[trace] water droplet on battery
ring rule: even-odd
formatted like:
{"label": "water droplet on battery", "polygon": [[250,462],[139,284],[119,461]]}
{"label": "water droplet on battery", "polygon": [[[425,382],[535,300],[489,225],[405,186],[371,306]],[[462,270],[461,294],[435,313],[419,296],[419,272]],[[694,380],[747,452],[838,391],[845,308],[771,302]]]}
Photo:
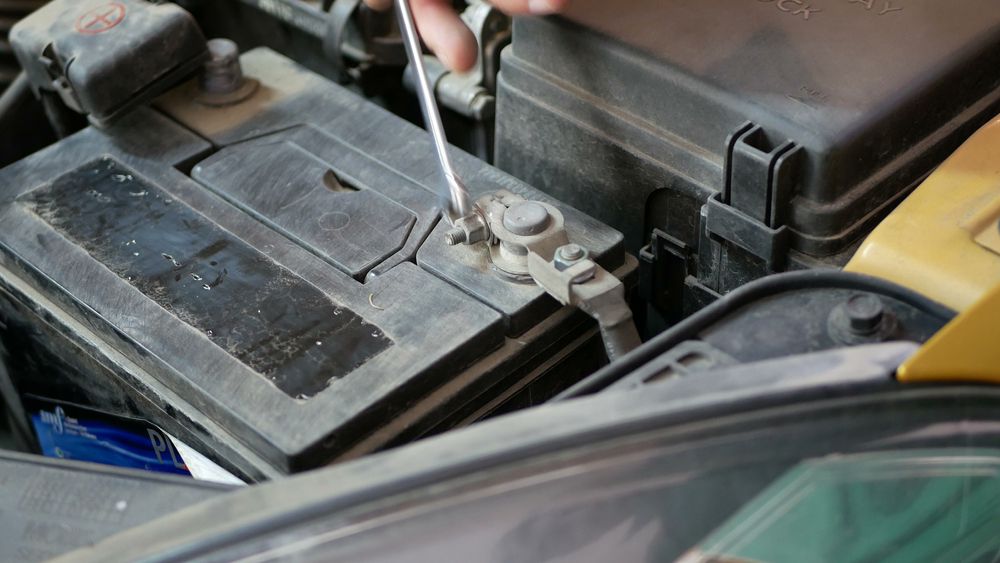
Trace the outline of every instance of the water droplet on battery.
{"label": "water droplet on battery", "polygon": [[133,256],[138,257],[140,256],[140,253],[138,252],[133,252]]}
{"label": "water droplet on battery", "polygon": [[323,345],[322,344],[322,341],[316,341],[316,345],[319,346]]}
{"label": "water droplet on battery", "polygon": [[206,335],[210,337],[212,337],[214,336],[214,332],[211,330],[206,330]]}
{"label": "water droplet on battery", "polygon": [[203,286],[202,286],[204,290],[210,290],[213,288],[208,284],[203,284]]}
{"label": "water droplet on battery", "polygon": [[377,338],[379,338],[381,335],[380,331],[376,331],[378,330],[371,332],[372,337]]}
{"label": "water droplet on battery", "polygon": [[189,274],[192,279],[196,281],[202,281],[203,277],[196,273],[193,272]]}
{"label": "water droplet on battery", "polygon": [[111,177],[112,180],[118,183],[122,183],[127,182],[132,180],[134,178],[129,174],[113,174]]}
{"label": "water droplet on battery", "polygon": [[335,316],[339,316],[342,314],[342,310],[339,308],[335,308],[333,312],[334,317]]}
{"label": "water droplet on battery", "polygon": [[90,189],[87,193],[102,203],[106,203],[111,201],[111,198],[107,197],[101,192],[95,189]]}

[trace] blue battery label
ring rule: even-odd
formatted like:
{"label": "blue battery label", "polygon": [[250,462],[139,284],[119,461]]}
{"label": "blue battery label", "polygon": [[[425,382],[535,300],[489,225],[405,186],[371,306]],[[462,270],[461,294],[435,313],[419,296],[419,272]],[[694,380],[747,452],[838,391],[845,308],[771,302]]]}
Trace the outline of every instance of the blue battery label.
{"label": "blue battery label", "polygon": [[52,457],[189,476],[191,474],[169,436],[161,429],[144,421],[110,414],[74,405],[36,397],[25,397],[25,406],[28,411],[43,454]]}

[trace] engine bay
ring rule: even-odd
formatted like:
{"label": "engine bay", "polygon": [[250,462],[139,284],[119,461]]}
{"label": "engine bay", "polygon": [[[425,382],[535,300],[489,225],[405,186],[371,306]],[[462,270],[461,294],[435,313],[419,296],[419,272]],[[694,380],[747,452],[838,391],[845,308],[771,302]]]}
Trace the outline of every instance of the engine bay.
{"label": "engine bay", "polygon": [[[687,380],[699,380],[704,397],[752,388],[765,363],[818,372],[805,378],[851,379],[845,371],[878,363],[879,394],[924,372],[907,364],[946,345],[950,366],[912,381],[996,384],[993,346],[949,335],[974,322],[977,335],[992,330],[989,319],[1000,277],[1000,171],[995,167],[1000,116],[1000,12],[991,0],[754,2],[649,0],[622,3],[576,0],[558,17],[512,17],[483,1],[451,2],[476,39],[478,60],[469,72],[455,72],[427,50],[417,70],[396,17],[357,0],[54,0],[14,3],[0,73],[0,386],[11,474],[41,456],[53,481],[67,481],[65,460],[185,478],[206,491],[149,497],[167,512],[193,504],[189,497],[282,480],[429,440],[471,427],[501,428],[512,412],[543,425],[548,407],[570,428],[575,400],[615,406],[613,396],[678,384],[682,398]],[[438,155],[418,93],[427,79],[450,147]],[[445,162],[468,189],[469,211],[450,214]],[[48,551],[25,539],[10,558],[44,559],[86,544]],[[89,543],[153,518],[152,514],[80,535]],[[136,476],[108,475],[108,490],[132,487]],[[703,545],[722,543],[727,527]]]}

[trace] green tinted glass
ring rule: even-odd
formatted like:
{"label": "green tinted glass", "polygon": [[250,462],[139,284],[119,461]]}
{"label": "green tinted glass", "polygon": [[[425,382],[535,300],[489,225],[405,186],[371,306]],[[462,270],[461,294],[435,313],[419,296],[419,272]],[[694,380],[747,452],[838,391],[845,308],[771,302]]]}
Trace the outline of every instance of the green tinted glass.
{"label": "green tinted glass", "polygon": [[764,561],[774,563],[843,562],[1000,561],[1000,450],[932,450],[831,457],[802,463],[772,485],[682,560],[686,561]]}

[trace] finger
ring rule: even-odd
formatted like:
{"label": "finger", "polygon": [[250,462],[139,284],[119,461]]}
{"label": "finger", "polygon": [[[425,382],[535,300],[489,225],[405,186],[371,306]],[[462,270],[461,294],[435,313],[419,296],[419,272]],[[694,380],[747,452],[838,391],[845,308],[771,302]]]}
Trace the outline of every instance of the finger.
{"label": "finger", "polygon": [[[564,10],[569,3],[569,0],[495,0],[491,3],[502,11],[512,14],[536,14],[540,15],[556,13]],[[385,11],[391,8],[393,0],[365,0],[365,4],[371,8],[378,11]]]}
{"label": "finger", "polygon": [[461,72],[467,71],[475,64],[477,57],[477,42],[471,31],[462,21],[452,7],[450,0],[411,0],[417,27],[425,43],[438,57],[445,66],[453,70]]}
{"label": "finger", "polygon": [[386,11],[392,8],[393,0],[364,0],[365,4],[370,8],[377,11]]}
{"label": "finger", "polygon": [[502,11],[514,15],[522,14],[545,15],[557,13],[563,11],[569,3],[569,0],[492,0],[491,4]]}

